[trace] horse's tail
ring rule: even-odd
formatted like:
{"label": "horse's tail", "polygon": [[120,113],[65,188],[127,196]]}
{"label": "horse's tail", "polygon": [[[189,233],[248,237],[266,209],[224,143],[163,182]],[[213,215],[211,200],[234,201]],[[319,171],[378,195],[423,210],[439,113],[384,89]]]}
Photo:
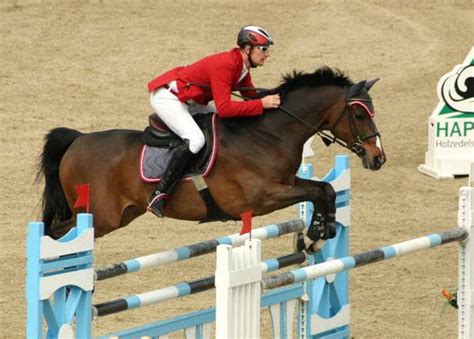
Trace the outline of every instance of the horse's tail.
{"label": "horse's tail", "polygon": [[48,133],[45,137],[45,142],[42,153],[39,160],[38,169],[36,180],[39,181],[44,177],[45,183],[42,199],[42,218],[45,228],[45,234],[50,235],[50,227],[52,224],[68,220],[72,217],[72,213],[69,207],[60,183],[59,172],[60,163],[65,153],[74,140],[83,134],[73,129],[63,128],[55,128]]}

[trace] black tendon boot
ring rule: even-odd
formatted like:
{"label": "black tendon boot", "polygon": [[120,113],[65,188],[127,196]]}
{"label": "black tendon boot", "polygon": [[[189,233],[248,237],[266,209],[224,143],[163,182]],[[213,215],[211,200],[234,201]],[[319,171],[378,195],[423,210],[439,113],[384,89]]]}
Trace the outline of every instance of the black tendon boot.
{"label": "black tendon boot", "polygon": [[190,158],[193,154],[189,149],[189,140],[185,139],[179,146],[177,146],[163,175],[160,181],[155,188],[148,200],[148,210],[150,211],[159,217],[163,218],[165,213],[163,213],[165,202],[165,198],[170,194],[171,194],[176,184],[181,178]]}

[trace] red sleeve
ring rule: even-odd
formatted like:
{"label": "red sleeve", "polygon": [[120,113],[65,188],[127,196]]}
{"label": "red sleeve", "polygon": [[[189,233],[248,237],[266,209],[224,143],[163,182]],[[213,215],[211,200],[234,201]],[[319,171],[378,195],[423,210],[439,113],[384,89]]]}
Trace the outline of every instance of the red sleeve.
{"label": "red sleeve", "polygon": [[[250,72],[247,73],[247,74],[241,81],[238,85],[238,87],[251,88],[255,88],[254,84],[252,82]],[[247,98],[252,98],[256,96],[257,94],[258,93],[254,90],[243,90],[239,92],[243,95],[241,96],[243,96]]]}
{"label": "red sleeve", "polygon": [[210,66],[209,74],[213,97],[219,116],[223,118],[232,117],[238,117],[259,115],[263,113],[263,106],[261,100],[237,101],[231,100],[231,89],[234,70],[230,64],[223,62],[223,64]]}

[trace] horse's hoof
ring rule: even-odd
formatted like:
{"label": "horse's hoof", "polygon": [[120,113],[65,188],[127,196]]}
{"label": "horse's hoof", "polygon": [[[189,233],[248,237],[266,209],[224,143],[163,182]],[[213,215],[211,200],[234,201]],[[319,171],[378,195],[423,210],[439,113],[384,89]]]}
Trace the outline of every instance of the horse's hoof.
{"label": "horse's hoof", "polygon": [[327,217],[320,213],[316,213],[313,217],[312,224],[309,226],[307,234],[308,237],[315,242],[321,239],[324,240],[335,238],[336,234],[336,222],[334,214],[329,214]]}
{"label": "horse's hoof", "polygon": [[328,225],[327,232],[322,238],[322,239],[326,240],[331,239],[335,237],[337,233],[336,231],[336,227],[333,225]]}
{"label": "horse's hoof", "polygon": [[319,241],[312,242],[305,251],[309,254],[313,254],[317,252],[321,251],[325,244],[325,240],[317,240]]}
{"label": "horse's hoof", "polygon": [[323,247],[325,243],[325,241],[321,239],[316,240],[316,241],[312,239],[308,236],[308,229],[306,229],[298,240],[297,243],[297,247],[298,251],[303,251],[307,253],[308,255],[320,251]]}

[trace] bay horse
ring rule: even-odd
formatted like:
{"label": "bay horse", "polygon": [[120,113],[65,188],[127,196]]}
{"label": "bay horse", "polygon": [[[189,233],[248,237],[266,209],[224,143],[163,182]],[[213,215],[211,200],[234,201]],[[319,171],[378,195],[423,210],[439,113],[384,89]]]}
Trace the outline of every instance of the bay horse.
{"label": "bay horse", "polygon": [[[304,143],[316,133],[327,143],[336,142],[360,156],[364,167],[374,171],[380,169],[386,160],[379,133],[375,124],[373,103],[368,91],[376,80],[354,83],[341,71],[322,66],[313,73],[294,72],[284,76],[281,85],[260,95],[279,92],[282,104],[278,109],[266,110],[263,115],[255,117],[217,119],[218,153],[214,166],[206,181],[210,191],[220,209],[233,219],[238,219],[241,213],[251,210],[255,216],[264,215],[303,201],[312,201],[315,206],[312,225],[335,222],[335,190],[327,183],[301,179],[296,174],[301,162]],[[68,128],[56,128],[47,133],[39,165],[38,178],[45,178],[42,208],[43,220],[47,234],[55,238],[62,237],[75,223],[73,205],[77,195],[73,186],[90,183],[90,210],[94,217],[95,237],[101,237],[127,224],[147,211],[147,200],[155,185],[143,182],[139,174],[139,159],[142,146],[142,131],[128,130],[110,130],[85,134]],[[182,181],[177,186],[167,202],[165,217],[187,220],[203,220],[207,213],[206,206],[191,181]]]}

